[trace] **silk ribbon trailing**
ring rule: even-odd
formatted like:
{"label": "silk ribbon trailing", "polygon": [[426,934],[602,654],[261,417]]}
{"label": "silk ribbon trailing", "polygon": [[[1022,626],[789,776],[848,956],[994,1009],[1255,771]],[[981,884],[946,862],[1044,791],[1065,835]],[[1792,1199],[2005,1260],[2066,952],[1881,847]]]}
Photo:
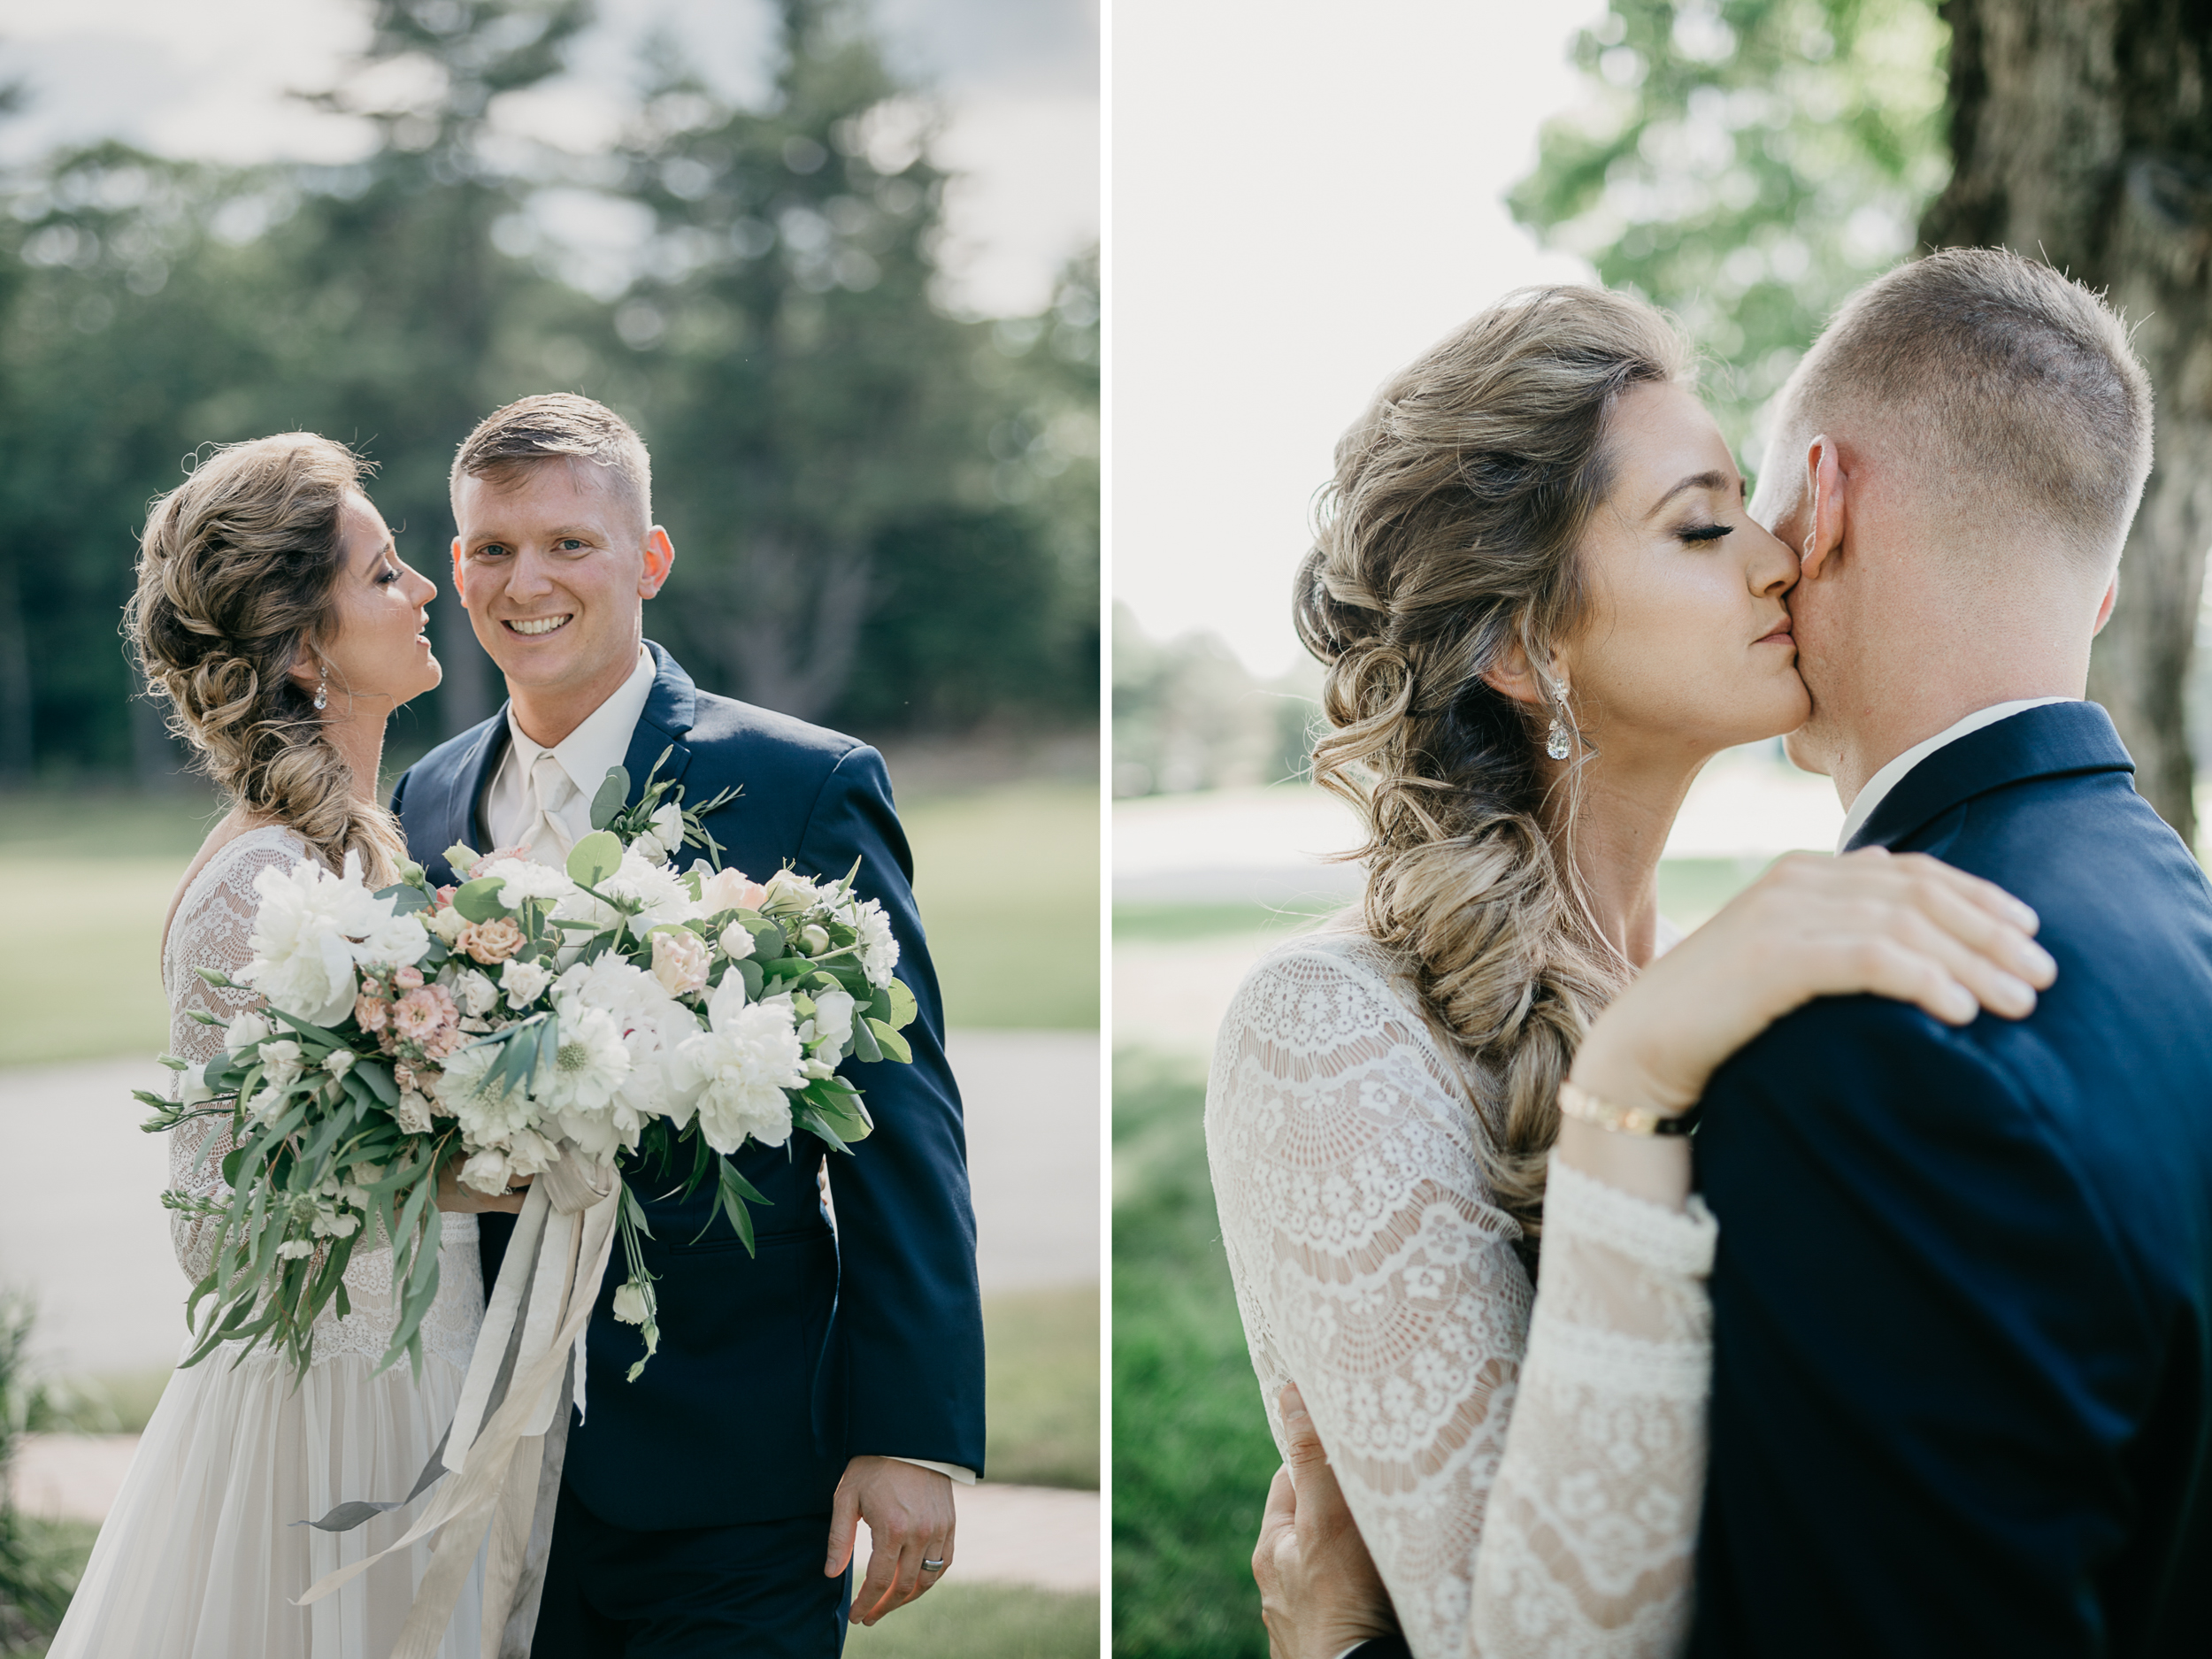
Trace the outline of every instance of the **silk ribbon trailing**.
{"label": "silk ribbon trailing", "polygon": [[434,1537],[432,1558],[390,1659],[434,1659],[476,1556],[488,1536],[480,1641],[481,1659],[526,1659],[541,1595],[572,1401],[582,1407],[582,1340],[611,1250],[620,1196],[611,1165],[586,1164],[571,1153],[534,1181],[520,1211],[484,1317],[452,1424],[406,1499],[393,1502],[348,1502],[311,1525],[340,1532],[413,1501],[448,1473],[453,1474],[415,1524],[394,1544],[325,1576],[295,1603],[311,1604],[388,1556]]}

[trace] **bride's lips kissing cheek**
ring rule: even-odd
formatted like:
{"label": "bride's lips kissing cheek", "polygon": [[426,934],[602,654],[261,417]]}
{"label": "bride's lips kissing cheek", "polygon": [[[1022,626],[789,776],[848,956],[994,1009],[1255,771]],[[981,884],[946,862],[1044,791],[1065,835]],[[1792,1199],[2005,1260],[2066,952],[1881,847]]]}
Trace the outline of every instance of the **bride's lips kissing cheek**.
{"label": "bride's lips kissing cheek", "polygon": [[1645,382],[1619,396],[1609,423],[1609,482],[1578,543],[1587,603],[1583,620],[1559,653],[1578,718],[1597,757],[1634,767],[1640,757],[1697,757],[1794,729],[1805,719],[1809,698],[1795,667],[1795,637],[1785,596],[1798,578],[1795,556],[1748,514],[1743,480],[1714,420],[1692,392],[1677,385]]}

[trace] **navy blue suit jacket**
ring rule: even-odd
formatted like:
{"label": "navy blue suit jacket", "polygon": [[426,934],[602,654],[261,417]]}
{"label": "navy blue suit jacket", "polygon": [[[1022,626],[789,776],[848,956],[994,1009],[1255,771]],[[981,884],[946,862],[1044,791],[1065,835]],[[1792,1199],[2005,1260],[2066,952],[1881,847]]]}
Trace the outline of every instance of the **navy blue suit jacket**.
{"label": "navy blue suit jacket", "polygon": [[2023,711],[1946,746],[1910,772],[1878,806],[1856,842],[1925,852],[2000,884],[2035,908],[2059,977],[2030,1018],[1948,1028],[1906,1004],[1868,997],[1819,1000],[1779,1022],[1721,1068],[1707,1092],[1696,1152],[1701,1187],[1719,1220],[1710,1455],[1694,1655],[2195,1657],[2212,1649],[2212,889],[2180,841],[2132,791],[2131,762],[2101,708],[2070,702]]}
{"label": "navy blue suit jacket", "polygon": [[[823,1514],[849,1456],[879,1453],[984,1469],[984,1354],[961,1104],[943,1053],[941,1004],[910,887],[911,860],[879,755],[853,739],[700,690],[663,648],[649,642],[658,672],[625,762],[635,796],[664,749],[674,750],[660,771],[697,803],[733,785],[743,793],[706,820],[729,864],[760,879],[788,862],[804,875],[834,879],[860,860],[857,892],[881,902],[902,947],[898,972],[919,1010],[907,1031],[914,1064],[847,1064],[867,1102],[876,1130],[849,1158],[802,1132],[786,1149],[747,1145],[735,1163],[772,1205],[754,1210],[758,1256],[751,1257],[714,1208],[711,1181],[687,1201],[665,1195],[673,1179],[634,1178],[652,1228],[646,1263],[656,1275],[660,1348],[635,1384],[624,1377],[643,1349],[638,1330],[611,1319],[611,1294],[626,1272],[617,1251],[588,1333],[588,1420],[571,1433],[564,1477],[575,1496],[605,1522],[641,1531],[718,1525]],[[457,841],[488,851],[480,802],[509,737],[505,710],[434,750],[401,778],[394,800],[413,856],[439,884],[453,879],[442,854]],[[484,1217],[486,1281],[495,1277],[511,1222]],[[834,1236],[817,1192],[816,1171],[826,1155],[838,1222]]]}

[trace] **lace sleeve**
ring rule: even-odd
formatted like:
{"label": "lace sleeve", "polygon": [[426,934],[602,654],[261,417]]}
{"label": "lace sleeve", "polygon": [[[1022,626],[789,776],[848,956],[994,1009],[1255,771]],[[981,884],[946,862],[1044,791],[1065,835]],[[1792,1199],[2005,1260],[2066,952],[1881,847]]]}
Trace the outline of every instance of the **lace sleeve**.
{"label": "lace sleeve", "polygon": [[[257,902],[252,883],[263,868],[288,868],[304,854],[300,845],[288,837],[257,833],[220,849],[193,885],[173,923],[165,955],[165,978],[171,1002],[171,1052],[198,1066],[220,1048],[224,1028],[203,1025],[190,1017],[195,1010],[212,1015],[224,1024],[262,1000],[253,991],[211,987],[192,970],[205,966],[231,975],[250,958],[249,945]],[[219,1164],[232,1146],[227,1122],[219,1117],[193,1119],[170,1133],[170,1190],[207,1198],[225,1195]],[[180,1211],[172,1214],[173,1240],[180,1264],[189,1281],[197,1282],[211,1265],[214,1224]],[[171,1084],[173,1100],[181,1076]]]}
{"label": "lace sleeve", "polygon": [[1209,1085],[1206,1131],[1223,1235],[1269,1420],[1281,1443],[1274,1393],[1286,1379],[1298,1381],[1415,1654],[1424,1659],[1571,1655],[1662,1655],[1679,1650],[1696,1521],[1706,1345],[1702,1270],[1712,1248],[1709,1218],[1672,1215],[1566,1171],[1548,1203],[1543,1295],[1534,1299],[1513,1246],[1520,1229],[1492,1202],[1479,1157],[1484,1130],[1447,1061],[1386,979],[1343,949],[1320,943],[1278,954],[1245,982],[1225,1021]]}

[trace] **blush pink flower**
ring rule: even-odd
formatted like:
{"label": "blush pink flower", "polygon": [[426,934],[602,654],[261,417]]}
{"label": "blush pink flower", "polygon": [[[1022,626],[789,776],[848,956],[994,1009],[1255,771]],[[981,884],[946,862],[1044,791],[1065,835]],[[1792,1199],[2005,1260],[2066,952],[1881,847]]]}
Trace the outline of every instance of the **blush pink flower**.
{"label": "blush pink flower", "polygon": [[449,885],[437,887],[434,891],[437,902],[437,908],[443,909],[450,906],[457,890],[456,887]]}
{"label": "blush pink flower", "polygon": [[687,928],[666,928],[652,933],[652,975],[671,995],[680,996],[695,993],[706,985],[710,964],[709,951],[704,941]]}
{"label": "blush pink flower", "polygon": [[364,1030],[373,1033],[384,1032],[388,1028],[391,1003],[365,992],[356,996],[355,1018]]}
{"label": "blush pink flower", "polygon": [[395,975],[395,982],[401,990],[409,990],[421,987],[425,982],[424,978],[419,968],[412,965],[403,965],[397,970]]}
{"label": "blush pink flower", "polygon": [[400,1039],[415,1043],[428,1051],[434,1041],[447,1030],[457,1030],[458,1011],[449,995],[442,986],[425,986],[409,991],[392,1005],[390,1018],[393,1030]]}
{"label": "blush pink flower", "polygon": [[705,915],[715,916],[733,909],[758,911],[766,902],[767,889],[761,884],[751,880],[741,872],[733,869],[725,869],[705,877],[702,883],[701,901]]}
{"label": "blush pink flower", "polygon": [[519,926],[510,918],[499,917],[487,922],[465,924],[457,941],[458,948],[478,963],[487,964],[507,960],[523,945],[525,937]]}
{"label": "blush pink flower", "polygon": [[468,879],[473,879],[484,873],[493,864],[504,859],[526,857],[527,848],[524,843],[511,847],[495,849],[481,856],[467,872]]}

